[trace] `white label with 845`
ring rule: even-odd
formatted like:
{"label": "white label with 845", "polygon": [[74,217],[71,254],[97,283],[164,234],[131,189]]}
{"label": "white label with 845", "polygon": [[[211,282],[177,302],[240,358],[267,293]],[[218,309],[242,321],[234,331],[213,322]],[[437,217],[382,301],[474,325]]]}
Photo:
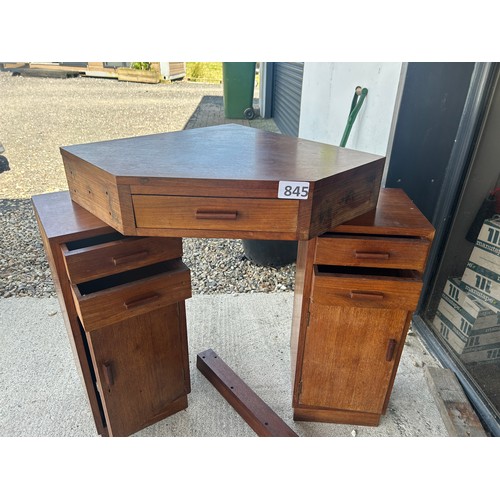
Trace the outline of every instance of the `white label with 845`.
{"label": "white label with 845", "polygon": [[279,181],[278,198],[285,199],[294,199],[305,200],[308,198],[309,190],[309,182],[285,181]]}

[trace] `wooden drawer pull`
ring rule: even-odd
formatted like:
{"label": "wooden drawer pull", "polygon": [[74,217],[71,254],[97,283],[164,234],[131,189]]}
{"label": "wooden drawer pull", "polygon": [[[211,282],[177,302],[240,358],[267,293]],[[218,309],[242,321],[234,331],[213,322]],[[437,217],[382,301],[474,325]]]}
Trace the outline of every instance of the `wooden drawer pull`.
{"label": "wooden drawer pull", "polygon": [[202,219],[225,220],[236,220],[238,213],[237,211],[224,211],[202,210],[196,210],[196,219]]}
{"label": "wooden drawer pull", "polygon": [[356,260],[357,259],[369,259],[384,260],[388,260],[390,256],[389,253],[377,252],[360,252],[356,251],[354,252]]}
{"label": "wooden drawer pull", "polygon": [[160,299],[160,295],[156,294],[128,302],[125,302],[124,305],[126,309],[131,309],[144,305],[154,302]]}
{"label": "wooden drawer pull", "polygon": [[148,256],[149,252],[147,251],[141,251],[132,254],[114,257],[112,257],[112,260],[115,266],[121,265],[138,260],[142,259]]}
{"label": "wooden drawer pull", "polygon": [[395,350],[397,343],[395,339],[390,339],[388,343],[386,354],[386,361],[392,361],[393,359]]}
{"label": "wooden drawer pull", "polygon": [[108,386],[112,386],[114,384],[114,380],[112,368],[111,363],[104,363],[103,365],[103,369],[105,381]]}
{"label": "wooden drawer pull", "polygon": [[361,292],[355,291],[351,291],[350,294],[350,298],[352,299],[356,299],[374,301],[380,301],[384,299],[384,295],[381,293]]}

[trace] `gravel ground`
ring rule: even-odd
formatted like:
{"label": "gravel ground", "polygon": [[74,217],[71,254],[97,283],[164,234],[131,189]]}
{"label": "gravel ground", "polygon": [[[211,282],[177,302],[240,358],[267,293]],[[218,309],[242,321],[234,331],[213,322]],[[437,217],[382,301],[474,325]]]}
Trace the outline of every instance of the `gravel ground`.
{"label": "gravel ground", "polygon": [[[24,296],[41,297],[53,296],[55,291],[33,212],[30,197],[35,194],[65,190],[67,186],[59,146],[184,129],[203,97],[209,95],[222,96],[222,85],[214,85],[183,82],[162,85],[150,85],[106,79],[80,78],[60,79],[16,77],[0,72],[0,141],[6,149],[4,155],[8,160],[10,169],[0,173],[0,297]],[[293,264],[277,269],[259,266],[246,259],[240,240],[202,239],[184,239],[184,260],[192,272],[193,294],[273,292],[293,290],[295,268]]]}

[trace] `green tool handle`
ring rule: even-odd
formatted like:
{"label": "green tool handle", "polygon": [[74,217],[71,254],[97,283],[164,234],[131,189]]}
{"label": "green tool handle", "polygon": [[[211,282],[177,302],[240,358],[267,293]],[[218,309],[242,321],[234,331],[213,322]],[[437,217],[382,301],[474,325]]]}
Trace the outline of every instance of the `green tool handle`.
{"label": "green tool handle", "polygon": [[359,97],[359,100],[356,92],[354,96],[351,105],[351,111],[349,115],[344,133],[340,143],[340,147],[345,147],[346,144],[353,125],[361,107],[368,92],[369,89],[363,88]]}

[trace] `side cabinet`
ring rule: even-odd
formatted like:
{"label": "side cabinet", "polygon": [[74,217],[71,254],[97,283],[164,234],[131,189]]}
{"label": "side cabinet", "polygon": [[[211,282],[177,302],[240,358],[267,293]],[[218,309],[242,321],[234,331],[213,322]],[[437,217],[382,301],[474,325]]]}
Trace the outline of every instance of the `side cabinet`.
{"label": "side cabinet", "polygon": [[123,236],[71,201],[68,193],[54,193],[34,197],[33,202],[43,241],[66,322],[70,340],[87,393],[98,433],[111,436],[127,436],[186,407],[190,384],[186,329],[185,300],[191,296],[190,271],[182,262],[182,240],[178,238],[139,238]]}
{"label": "side cabinet", "polygon": [[333,231],[311,240],[299,243],[292,335],[292,357],[294,373],[293,402],[295,420],[347,423],[357,425],[378,425],[381,416],[386,410],[412,314],[417,306],[422,286],[422,276],[435,230],[400,189],[382,189],[377,207],[374,212],[337,227]]}

